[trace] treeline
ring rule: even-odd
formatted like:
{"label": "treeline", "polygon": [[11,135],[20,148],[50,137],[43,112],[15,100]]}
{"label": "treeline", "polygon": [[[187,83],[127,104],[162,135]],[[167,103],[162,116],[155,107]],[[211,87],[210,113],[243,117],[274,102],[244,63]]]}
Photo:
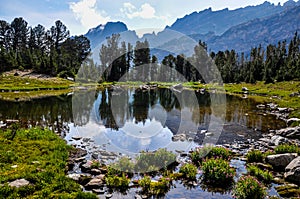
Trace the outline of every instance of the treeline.
{"label": "treeline", "polygon": [[296,80],[300,80],[300,39],[296,31],[293,38],[288,45],[286,41],[278,42],[277,46],[271,44],[267,46],[266,50],[260,46],[251,49],[250,55],[246,55],[243,53],[239,54],[232,50],[221,51],[217,53],[210,53],[210,55],[214,61],[218,68],[221,74],[224,83],[236,83],[241,82],[254,83],[257,81],[265,81],[265,83],[270,83],[282,81]]}
{"label": "treeline", "polygon": [[14,69],[32,69],[36,72],[56,76],[66,77],[68,76],[73,77],[75,76],[83,61],[89,54],[91,50],[89,40],[85,37],[81,35],[81,36],[70,37],[70,34],[66,26],[59,20],[48,30],[40,24],[35,27],[30,27],[24,19],[20,17],[21,18],[16,18],[10,23],[0,19],[0,73],[6,71]]}
{"label": "treeline", "polygon": [[[118,81],[122,80],[141,81],[147,82],[148,81],[199,81],[204,82],[221,80],[225,83],[237,83],[241,82],[254,83],[257,81],[265,81],[265,83],[270,83],[278,81],[300,80],[300,39],[296,31],[293,39],[288,43],[285,41],[280,42],[276,45],[269,44],[265,50],[262,46],[252,48],[249,54],[242,53],[240,54],[233,50],[220,51],[216,53],[212,51],[208,56],[206,43],[200,41],[194,48],[193,56],[187,57],[183,54],[175,56],[171,54],[165,56],[161,63],[158,62],[157,56],[151,54],[148,41],[142,42],[138,41],[135,46],[124,42],[119,43],[120,35],[114,35],[107,39],[107,43],[103,44],[99,54],[101,63],[100,67],[94,67],[92,74],[98,74],[95,78],[101,74],[102,81]],[[85,71],[85,75],[90,74]],[[218,71],[220,72],[218,77]]]}

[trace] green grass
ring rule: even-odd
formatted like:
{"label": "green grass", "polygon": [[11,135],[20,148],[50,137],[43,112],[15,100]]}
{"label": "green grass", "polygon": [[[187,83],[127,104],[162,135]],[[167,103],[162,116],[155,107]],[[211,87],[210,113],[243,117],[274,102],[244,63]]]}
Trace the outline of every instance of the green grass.
{"label": "green grass", "polygon": [[51,78],[45,78],[39,79],[41,78],[24,77],[9,75],[1,75],[0,78],[0,90],[8,92],[9,91],[30,91],[47,90],[51,89],[55,90],[66,89],[70,87],[73,83],[73,82],[60,78],[55,78],[57,77]]}
{"label": "green grass", "polygon": [[254,99],[255,100],[260,103],[268,102],[272,102],[277,104],[281,107],[286,107],[295,109],[290,115],[290,117],[300,117],[300,109],[299,111],[300,98],[298,97],[290,97],[290,94],[294,92],[299,92],[300,90],[300,82],[298,81],[287,81],[285,82],[279,82],[272,84],[264,84],[264,82],[258,82],[255,84],[239,83],[241,84],[227,84],[225,85],[225,89],[227,93],[242,93],[242,87],[247,87],[249,91],[248,92],[250,93],[249,97]]}
{"label": "green grass", "polygon": [[276,154],[291,153],[296,153],[300,154],[300,150],[298,146],[297,145],[289,144],[284,144],[276,146],[276,149],[275,147],[274,151]]}
{"label": "green grass", "polygon": [[[85,196],[88,198],[95,198],[94,196],[86,193],[82,193],[80,186],[74,181],[65,176],[68,153],[71,148],[60,138],[51,131],[49,130],[43,130],[36,128],[31,129],[18,129],[14,138],[12,135],[12,130],[0,131],[0,184],[4,184],[4,186],[0,186],[0,198],[33,198],[37,197],[54,198],[82,198]],[[29,181],[31,185],[20,188],[15,188],[9,187],[7,183],[20,178],[23,178]],[[15,169],[13,165],[18,165]]]}

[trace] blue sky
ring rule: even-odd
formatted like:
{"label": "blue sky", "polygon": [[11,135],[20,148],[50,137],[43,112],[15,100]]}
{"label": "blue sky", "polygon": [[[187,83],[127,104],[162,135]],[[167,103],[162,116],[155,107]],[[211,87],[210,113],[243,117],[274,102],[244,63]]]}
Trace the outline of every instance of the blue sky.
{"label": "blue sky", "polygon": [[[266,0],[212,0],[208,1],[200,0],[26,0],[0,0],[0,19],[10,22],[16,17],[22,17],[28,22],[30,26],[41,24],[48,28],[52,26],[56,20],[60,19],[67,27],[70,31],[72,35],[79,34],[85,34],[90,29],[100,24],[104,24],[109,21],[121,21],[127,24],[128,28],[132,30],[137,30],[144,31],[146,28],[148,31],[155,30],[161,30],[167,25],[171,25],[175,20],[193,12],[202,10],[210,7],[214,10],[218,10],[226,8],[233,9],[250,5],[262,4]],[[270,0],[269,2],[276,4],[280,3],[283,4],[287,0]]]}

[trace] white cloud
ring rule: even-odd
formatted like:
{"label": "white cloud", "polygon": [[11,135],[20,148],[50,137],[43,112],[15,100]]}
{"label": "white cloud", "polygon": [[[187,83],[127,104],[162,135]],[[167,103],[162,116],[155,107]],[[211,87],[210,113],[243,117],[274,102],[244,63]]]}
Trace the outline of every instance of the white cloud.
{"label": "white cloud", "polygon": [[145,19],[157,19],[161,17],[156,16],[155,13],[156,12],[155,9],[149,4],[147,3],[143,4],[138,10],[135,6],[128,2],[127,2],[123,4],[123,8],[120,9],[120,11],[126,15],[129,19],[135,18],[137,17]]}
{"label": "white cloud", "polygon": [[75,15],[78,20],[80,20],[81,24],[86,28],[91,28],[96,26],[100,24],[104,24],[108,22],[110,19],[110,17],[106,15],[106,14],[103,10],[101,13],[97,12],[96,7],[96,0],[82,0],[78,2],[77,3],[73,2],[70,3],[69,6],[72,11]]}

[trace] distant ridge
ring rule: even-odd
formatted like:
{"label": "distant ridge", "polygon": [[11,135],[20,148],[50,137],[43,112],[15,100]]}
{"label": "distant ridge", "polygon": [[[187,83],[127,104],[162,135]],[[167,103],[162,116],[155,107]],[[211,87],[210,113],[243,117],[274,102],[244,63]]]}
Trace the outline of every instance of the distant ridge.
{"label": "distant ridge", "polygon": [[[213,12],[211,8],[198,12],[194,12],[180,19],[177,19],[175,23],[156,34],[146,34],[140,39],[134,31],[128,31],[127,25],[122,22],[109,22],[105,25],[101,25],[89,30],[85,36],[90,39],[92,48],[95,48],[95,53],[92,55],[97,59],[101,44],[107,37],[117,33],[121,33],[121,41],[125,41],[133,44],[137,41],[147,39],[152,46],[163,46],[172,49],[176,49],[178,45],[178,38],[174,39],[174,32],[187,35],[197,41],[201,40],[207,43],[209,51],[229,50],[234,49],[238,52],[250,52],[251,48],[261,44],[264,47],[269,44],[275,44],[279,41],[285,40],[289,41],[293,36],[296,31],[300,32],[300,2],[295,2],[290,0],[282,5],[275,5],[268,2],[255,6],[249,6],[233,10],[225,9]],[[160,55],[160,59],[165,55]],[[182,53],[188,53],[185,51]]]}

